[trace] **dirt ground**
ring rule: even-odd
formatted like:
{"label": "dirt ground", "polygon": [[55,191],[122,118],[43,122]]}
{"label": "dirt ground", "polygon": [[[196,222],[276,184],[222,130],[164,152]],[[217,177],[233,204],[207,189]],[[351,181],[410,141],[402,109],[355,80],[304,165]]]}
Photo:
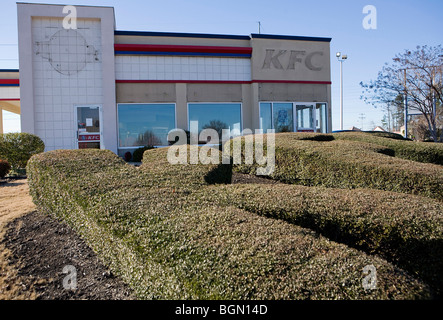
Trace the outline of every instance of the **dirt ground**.
{"label": "dirt ground", "polygon": [[[26,178],[21,180],[0,181],[0,300],[27,300],[31,299],[60,300],[72,299],[105,300],[135,299],[130,290],[119,278],[115,276],[104,266],[96,255],[86,244],[68,225],[49,216],[39,213],[36,209],[29,194],[28,184]],[[269,179],[241,174],[233,174],[232,183],[257,183],[274,184],[278,182]],[[77,277],[77,290],[66,290],[62,282],[73,274],[68,272],[63,273],[65,266],[74,266]]]}
{"label": "dirt ground", "polygon": [[17,269],[10,264],[11,251],[7,249],[2,241],[7,231],[8,224],[15,219],[32,212],[36,210],[29,194],[27,180],[1,180],[0,185],[0,299],[35,299],[36,295],[32,288],[28,288],[24,282],[24,279],[18,275]]}
{"label": "dirt ground", "polygon": [[[48,216],[37,212],[29,194],[27,180],[17,180],[0,183],[0,300],[27,300],[32,299],[55,300],[78,300],[82,299],[95,300],[111,300],[134,299],[129,288],[106,268],[91,249],[86,244],[69,226]],[[73,269],[63,270],[67,266],[73,266],[75,270],[77,286],[75,290],[64,289],[63,282],[72,279]],[[71,284],[72,280],[65,283]]]}

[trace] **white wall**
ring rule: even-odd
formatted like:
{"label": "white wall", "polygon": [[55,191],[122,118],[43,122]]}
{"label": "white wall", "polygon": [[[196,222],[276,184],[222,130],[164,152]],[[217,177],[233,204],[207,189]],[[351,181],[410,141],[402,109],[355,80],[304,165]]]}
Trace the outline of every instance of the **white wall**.
{"label": "white wall", "polygon": [[225,58],[203,57],[175,57],[153,56],[120,55],[116,57],[116,79],[121,80],[189,80],[222,81],[251,81],[251,63],[250,59],[242,58]]}
{"label": "white wall", "polygon": [[36,134],[43,139],[47,150],[76,148],[76,125],[74,121],[75,105],[99,104],[103,107],[102,140],[102,147],[117,152],[115,84],[114,43],[114,15],[113,8],[101,7],[77,7],[77,30],[63,28],[64,6],[18,3],[20,81],[22,114],[22,131]]}

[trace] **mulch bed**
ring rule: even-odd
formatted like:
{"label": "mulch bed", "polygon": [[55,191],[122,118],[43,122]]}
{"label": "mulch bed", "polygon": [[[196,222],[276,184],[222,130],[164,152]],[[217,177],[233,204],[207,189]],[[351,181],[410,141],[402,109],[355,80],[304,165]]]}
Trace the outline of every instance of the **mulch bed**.
{"label": "mulch bed", "polygon": [[[19,275],[24,282],[24,289],[32,288],[36,291],[37,299],[48,300],[81,300],[85,299],[92,300],[120,300],[133,299],[130,288],[104,266],[97,256],[75,232],[67,225],[49,216],[37,212],[33,212],[11,222],[2,244],[12,252],[10,259],[11,264],[17,269]],[[76,270],[77,284],[77,290],[64,289],[63,280],[73,273],[62,273],[66,265],[74,266]]]}

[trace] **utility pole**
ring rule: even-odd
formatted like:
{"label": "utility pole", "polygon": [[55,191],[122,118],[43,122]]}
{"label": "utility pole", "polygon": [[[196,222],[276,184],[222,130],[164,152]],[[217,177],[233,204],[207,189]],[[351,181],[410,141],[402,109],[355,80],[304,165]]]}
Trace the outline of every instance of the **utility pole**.
{"label": "utility pole", "polygon": [[358,114],[360,115],[359,117],[361,124],[361,130],[364,131],[363,126],[363,121],[365,118],[365,114],[363,113]]}

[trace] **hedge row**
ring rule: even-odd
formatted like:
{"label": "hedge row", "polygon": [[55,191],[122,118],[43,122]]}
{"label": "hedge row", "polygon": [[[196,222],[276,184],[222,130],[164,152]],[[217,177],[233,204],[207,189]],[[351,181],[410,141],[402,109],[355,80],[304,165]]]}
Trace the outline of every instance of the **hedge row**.
{"label": "hedge row", "polygon": [[4,178],[9,172],[11,168],[10,164],[5,160],[1,160],[0,158],[0,178]]}
{"label": "hedge row", "polygon": [[405,159],[419,162],[443,165],[443,143],[429,143],[400,140],[398,137],[388,133],[376,133],[354,132],[345,132],[341,133],[335,133],[331,135],[338,140],[347,140],[371,143],[390,148],[394,151],[394,156]]}
{"label": "hedge row", "polygon": [[[262,217],[232,206],[219,205],[211,200],[212,190],[208,183],[225,182],[230,179],[224,172],[230,166],[214,165],[171,165],[165,162],[167,149],[146,150],[143,164],[140,169],[127,165],[110,152],[102,150],[89,150],[53,151],[34,156],[28,164],[30,189],[34,200],[40,210],[64,219],[76,229],[107,264],[129,284],[140,298],[171,299],[409,299],[432,297],[429,287],[381,258],[369,256],[362,252],[331,241],[313,232],[280,220]],[[365,290],[362,286],[364,266],[373,264],[377,271],[377,290]]]}
{"label": "hedge row", "polygon": [[318,187],[308,187],[282,184],[274,185],[264,185],[232,185],[213,188],[214,201],[220,201],[230,206],[234,205],[242,209],[267,217],[281,219],[300,226],[314,230],[334,241],[346,244],[372,254],[377,254],[427,281],[441,296],[443,288],[443,203],[429,198],[375,190],[363,189],[348,190]]}
{"label": "hedge row", "polygon": [[[317,141],[306,135],[301,135],[294,133],[275,134],[275,170],[270,177],[286,183],[310,186],[319,186],[343,188],[369,188],[428,196],[436,199],[443,200],[443,168],[439,165],[417,162],[393,157],[393,149],[365,142],[345,140]],[[243,164],[235,167],[237,171],[245,173],[255,174],[258,164],[248,165]],[[244,138],[240,138],[244,145]]]}

